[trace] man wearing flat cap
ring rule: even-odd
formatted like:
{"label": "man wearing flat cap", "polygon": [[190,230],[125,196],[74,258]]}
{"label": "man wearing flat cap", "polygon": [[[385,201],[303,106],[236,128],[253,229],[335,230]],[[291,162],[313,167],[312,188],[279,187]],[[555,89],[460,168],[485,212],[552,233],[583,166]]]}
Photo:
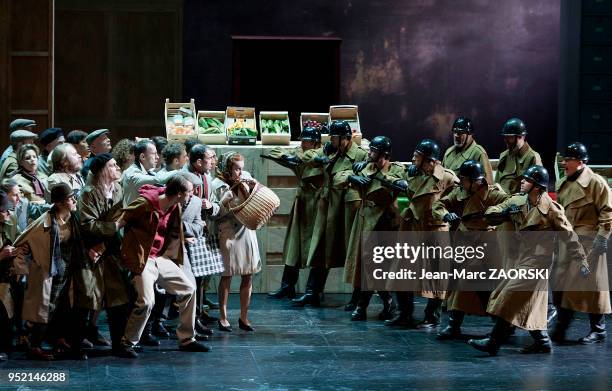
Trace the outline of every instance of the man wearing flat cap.
{"label": "man wearing flat cap", "polygon": [[40,143],[43,148],[39,157],[38,169],[39,175],[46,176],[50,176],[53,172],[49,163],[49,157],[51,152],[56,146],[65,142],[63,131],[61,128],[49,128],[42,132],[39,139]]}
{"label": "man wearing flat cap", "polygon": [[[33,129],[37,125],[35,121],[27,119],[14,119],[9,126],[9,132],[12,133],[18,130],[25,130],[32,131]],[[14,152],[13,146],[9,145],[3,152],[0,158],[0,167],[4,161],[13,150]]]}
{"label": "man wearing flat cap", "polygon": [[30,144],[34,142],[38,137],[36,134],[28,130],[23,129],[19,129],[12,132],[10,136],[10,140],[12,149],[8,154],[6,158],[2,163],[0,167],[0,178],[10,177],[18,168],[18,165],[16,153],[20,146],[26,144]]}
{"label": "man wearing flat cap", "polygon": [[97,155],[105,153],[110,153],[112,148],[111,142],[109,137],[110,129],[99,129],[92,132],[86,137],[86,141],[89,146],[90,152],[90,157],[84,162],[83,167],[81,173],[86,180],[89,172],[91,163],[93,158]]}

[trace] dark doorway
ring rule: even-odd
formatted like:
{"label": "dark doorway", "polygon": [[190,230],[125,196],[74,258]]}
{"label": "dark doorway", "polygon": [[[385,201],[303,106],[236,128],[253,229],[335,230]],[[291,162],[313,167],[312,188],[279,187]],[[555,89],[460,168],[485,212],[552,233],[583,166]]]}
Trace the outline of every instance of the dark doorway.
{"label": "dark doorway", "polygon": [[232,95],[232,104],[240,106],[256,107],[257,111],[289,111],[293,139],[298,138],[300,130],[299,117],[301,112],[327,112],[330,105],[338,103],[340,82],[340,38],[278,37],[246,36],[232,36],[233,50]]}

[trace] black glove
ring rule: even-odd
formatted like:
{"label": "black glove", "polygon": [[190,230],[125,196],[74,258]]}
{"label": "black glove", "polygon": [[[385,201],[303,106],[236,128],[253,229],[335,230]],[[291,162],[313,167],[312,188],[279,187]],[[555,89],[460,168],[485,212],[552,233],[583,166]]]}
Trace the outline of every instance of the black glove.
{"label": "black glove", "polygon": [[281,158],[283,160],[290,163],[296,164],[300,164],[302,161],[296,156],[286,155],[282,155]]}
{"label": "black glove", "polygon": [[511,215],[520,213],[521,209],[516,205],[513,204],[509,206],[502,211],[501,214],[504,217],[508,217]]}
{"label": "black glove", "polygon": [[369,163],[366,159],[366,161],[362,161],[354,163],[352,166],[353,172],[357,174],[361,172],[367,165]]}
{"label": "black glove", "polygon": [[317,163],[321,165],[325,165],[330,163],[330,159],[326,156],[317,156],[312,160],[316,163]]}
{"label": "black glove", "polygon": [[408,174],[409,177],[413,177],[418,175],[419,169],[416,165],[412,164],[413,165],[408,166],[406,170]]}
{"label": "black glove", "polygon": [[601,235],[597,235],[594,240],[592,244],[592,252],[598,256],[607,253],[608,245],[608,241],[605,237]]}
{"label": "black glove", "polygon": [[455,213],[451,213],[448,213],[443,216],[443,221],[447,223],[453,223],[460,220],[461,218]]}
{"label": "black glove", "polygon": [[327,141],[323,146],[323,150],[324,154],[328,156],[332,154],[338,150],[333,146],[333,145],[331,141]]}
{"label": "black glove", "polygon": [[406,191],[408,187],[408,183],[406,180],[402,179],[396,179],[392,184],[391,189],[396,190],[394,191],[404,192]]}
{"label": "black glove", "polygon": [[370,184],[372,180],[373,179],[364,176],[354,175],[350,175],[347,180],[351,183],[362,186],[366,186]]}

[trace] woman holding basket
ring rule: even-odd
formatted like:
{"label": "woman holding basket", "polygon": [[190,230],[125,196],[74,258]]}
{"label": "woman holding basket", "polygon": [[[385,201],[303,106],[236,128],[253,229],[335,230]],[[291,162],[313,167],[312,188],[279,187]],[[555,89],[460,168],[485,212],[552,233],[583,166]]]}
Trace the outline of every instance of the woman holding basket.
{"label": "woman holding basket", "polygon": [[233,331],[227,317],[227,304],[232,276],[241,275],[240,296],[240,316],[238,320],[239,328],[246,331],[254,331],[248,319],[248,310],[252,289],[252,275],[260,271],[261,263],[258,246],[256,232],[244,226],[234,215],[233,209],[243,203],[255,189],[258,184],[244,169],[244,157],[236,152],[229,152],[221,156],[219,169],[216,177],[212,182],[212,195],[210,201],[219,205],[219,213],[215,218],[211,227],[211,233],[217,235],[225,271],[222,273],[218,291],[219,296],[220,318],[218,322],[219,330],[228,332]]}

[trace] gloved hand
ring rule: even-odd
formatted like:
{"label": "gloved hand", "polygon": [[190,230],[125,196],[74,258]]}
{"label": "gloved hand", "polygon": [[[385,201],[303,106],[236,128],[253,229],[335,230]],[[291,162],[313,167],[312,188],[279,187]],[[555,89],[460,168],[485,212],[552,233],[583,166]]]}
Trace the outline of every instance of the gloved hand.
{"label": "gloved hand", "polygon": [[406,191],[408,187],[408,183],[406,180],[402,179],[396,179],[392,184],[391,188],[396,191],[404,192]]}
{"label": "gloved hand", "polygon": [[281,159],[289,163],[295,164],[296,165],[301,163],[302,161],[296,156],[287,155],[283,155],[282,154]]}
{"label": "gloved hand", "polygon": [[352,175],[348,177],[348,181],[351,183],[362,186],[366,186],[370,184],[372,180],[373,179],[363,176],[356,175]]}
{"label": "gloved hand", "polygon": [[336,152],[337,149],[334,147],[331,141],[327,141],[323,146],[323,150],[324,154],[328,156],[335,152]]}
{"label": "gloved hand", "polygon": [[505,217],[509,217],[511,215],[520,213],[521,209],[516,205],[512,204],[506,208],[501,212],[501,215]]}
{"label": "gloved hand", "polygon": [[359,173],[366,167],[369,162],[366,160],[367,161],[363,161],[357,162],[352,165],[352,169],[354,173],[358,174]]}
{"label": "gloved hand", "polygon": [[326,156],[317,156],[312,160],[316,163],[321,165],[325,165],[329,163],[330,163],[330,159]]}
{"label": "gloved hand", "polygon": [[443,221],[447,223],[453,223],[460,220],[461,218],[455,213],[451,213],[448,213],[443,216]]}
{"label": "gloved hand", "polygon": [[588,264],[586,260],[583,260],[581,263],[580,268],[580,272],[583,278],[589,275],[590,274],[590,270],[588,266]]}
{"label": "gloved hand", "polygon": [[608,241],[605,237],[601,235],[597,235],[594,240],[592,244],[592,252],[598,256],[604,254],[606,254],[608,249]]}
{"label": "gloved hand", "polygon": [[418,175],[419,171],[419,169],[416,165],[412,164],[411,165],[407,167],[406,171],[407,171],[409,177],[413,177]]}

